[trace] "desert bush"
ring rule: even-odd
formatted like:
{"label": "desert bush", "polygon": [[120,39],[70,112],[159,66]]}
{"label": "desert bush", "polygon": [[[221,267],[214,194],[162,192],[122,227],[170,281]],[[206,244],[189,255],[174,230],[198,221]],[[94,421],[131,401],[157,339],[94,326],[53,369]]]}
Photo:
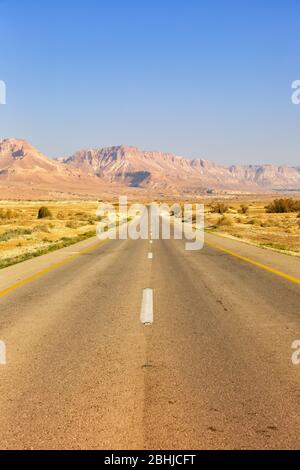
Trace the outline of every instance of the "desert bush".
{"label": "desert bush", "polygon": [[78,222],[74,221],[68,221],[65,226],[67,227],[65,228],[76,229],[80,226],[79,225]]}
{"label": "desert bush", "polygon": [[261,223],[261,227],[265,228],[269,228],[275,226],[273,225],[275,224],[270,221],[264,221],[262,222]]}
{"label": "desert bush", "polygon": [[228,212],[229,208],[226,204],[218,202],[211,206],[211,209],[213,213],[217,213],[222,215],[227,212]]}
{"label": "desert bush", "polygon": [[64,212],[60,211],[59,211],[56,216],[57,220],[62,220],[66,219],[66,214]]}
{"label": "desert bush", "polygon": [[6,209],[0,209],[0,219],[5,220],[3,219],[9,220],[17,218],[18,214],[17,212],[10,209],[4,210]]}
{"label": "desert bush", "polygon": [[45,206],[43,206],[39,209],[38,214],[38,219],[48,218],[52,217],[52,214],[49,208]]}
{"label": "desert bush", "polygon": [[83,219],[85,219],[89,217],[89,215],[87,213],[83,212],[78,212],[76,213],[75,214],[76,218]]}
{"label": "desert bush", "polygon": [[298,212],[300,209],[300,201],[295,200],[291,198],[287,198],[289,199],[276,199],[270,204],[265,207],[267,213],[281,213]]}
{"label": "desert bush", "polygon": [[37,232],[50,233],[49,226],[47,225],[38,225],[33,228],[33,232]]}
{"label": "desert bush", "polygon": [[217,222],[217,225],[220,226],[231,226],[232,224],[232,220],[228,217],[224,215],[222,217],[221,216]]}
{"label": "desert bush", "polygon": [[246,224],[251,225],[257,225],[257,226],[261,225],[261,222],[257,219],[251,219],[247,221]]}
{"label": "desert bush", "polygon": [[7,219],[11,219],[15,218],[15,216],[14,212],[10,209],[9,208],[6,212],[5,217]]}
{"label": "desert bush", "polygon": [[64,243],[67,243],[73,240],[71,237],[62,237],[61,241]]}
{"label": "desert bush", "polygon": [[248,206],[244,204],[243,203],[240,207],[239,213],[240,212],[242,214],[243,214],[247,215],[249,212],[249,206]]}

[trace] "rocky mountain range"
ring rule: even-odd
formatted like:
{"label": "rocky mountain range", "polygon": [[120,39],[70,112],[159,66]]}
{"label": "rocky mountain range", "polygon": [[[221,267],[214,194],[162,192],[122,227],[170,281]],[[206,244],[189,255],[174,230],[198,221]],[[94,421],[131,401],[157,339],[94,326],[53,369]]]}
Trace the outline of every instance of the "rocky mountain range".
{"label": "rocky mountain range", "polygon": [[121,146],[84,150],[79,151],[69,157],[61,159],[49,159],[25,140],[13,139],[0,140],[0,196],[4,197],[7,192],[20,195],[24,192],[39,193],[45,191],[83,195],[95,195],[124,194],[125,190],[131,192],[148,193],[159,195],[201,194],[214,191],[241,191],[254,192],[289,189],[294,190],[300,189],[300,167],[294,167],[270,165],[243,165],[227,167],[215,164],[203,159],[190,160],[183,157],[167,153],[143,151],[135,147]]}

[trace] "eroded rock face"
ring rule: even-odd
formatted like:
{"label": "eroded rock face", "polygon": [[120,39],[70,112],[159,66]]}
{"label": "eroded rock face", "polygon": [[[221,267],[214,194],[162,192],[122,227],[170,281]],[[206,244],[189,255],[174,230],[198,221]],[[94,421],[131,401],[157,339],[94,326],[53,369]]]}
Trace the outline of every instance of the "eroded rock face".
{"label": "eroded rock face", "polygon": [[63,162],[48,158],[26,141],[17,139],[5,139],[0,142],[0,183],[4,186],[10,185],[11,189],[14,185],[18,185],[18,198],[20,193],[20,184],[23,189],[25,195],[26,188],[39,190],[39,189],[55,191],[72,192],[77,192],[86,191],[88,193],[94,194],[103,187],[96,176],[90,176],[75,168],[70,167]]}
{"label": "eroded rock face", "polygon": [[183,188],[187,189],[196,187],[237,189],[262,188],[270,189],[275,188],[287,188],[296,189],[300,188],[300,172],[298,168],[271,165],[251,166],[234,166],[227,168],[202,159],[196,160],[190,160],[176,155],[157,152],[146,152],[133,147],[120,146],[116,147],[88,150],[83,150],[66,159],[65,163],[82,171],[98,175],[110,181],[116,180],[131,184],[130,178],[126,178],[125,175],[131,175],[135,179],[135,174],[147,174],[147,178],[141,178],[140,187],[159,185],[172,188],[175,184],[178,189]]}
{"label": "eroded rock face", "polygon": [[300,173],[299,168],[283,166],[268,165],[254,166],[248,165],[250,166],[235,166],[229,167],[232,175],[242,181],[254,183],[263,187],[275,188],[276,187],[281,188],[285,187],[299,189]]}
{"label": "eroded rock face", "polygon": [[135,147],[121,146],[83,150],[77,152],[69,158],[58,160],[49,159],[24,140],[12,139],[0,140],[0,181],[12,184],[21,182],[25,184],[33,185],[38,188],[42,186],[53,190],[76,191],[84,190],[88,193],[94,194],[96,190],[108,188],[113,191],[122,188],[132,188],[162,193],[193,193],[211,189],[253,190],[284,189],[300,189],[300,169],[286,166],[264,165],[257,165],[224,167],[202,159],[193,160],[167,153],[143,151]]}

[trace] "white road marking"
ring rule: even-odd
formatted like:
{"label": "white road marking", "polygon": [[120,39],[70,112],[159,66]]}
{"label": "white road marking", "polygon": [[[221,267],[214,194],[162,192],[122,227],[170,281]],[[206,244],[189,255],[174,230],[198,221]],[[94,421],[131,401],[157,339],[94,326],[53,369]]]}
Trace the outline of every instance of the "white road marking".
{"label": "white road marking", "polygon": [[148,259],[152,260],[153,258],[153,253],[149,252],[151,253],[148,253]]}
{"label": "white road marking", "polygon": [[140,319],[142,324],[146,326],[152,325],[154,320],[153,309],[153,289],[148,288],[143,290],[143,294]]}
{"label": "white road marking", "polygon": [[0,341],[0,365],[6,365],[6,345],[4,341]]}
{"label": "white road marking", "polygon": [[153,244],[153,242],[154,241],[150,240],[150,244]]}

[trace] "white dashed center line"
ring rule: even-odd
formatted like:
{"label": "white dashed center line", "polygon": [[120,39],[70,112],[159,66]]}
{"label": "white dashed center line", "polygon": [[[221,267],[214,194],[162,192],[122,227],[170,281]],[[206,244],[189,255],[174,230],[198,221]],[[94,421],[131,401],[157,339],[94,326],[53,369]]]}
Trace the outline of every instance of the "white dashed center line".
{"label": "white dashed center line", "polygon": [[153,259],[153,253],[149,252],[151,253],[148,253],[148,259],[151,260]]}
{"label": "white dashed center line", "polygon": [[141,310],[141,315],[140,319],[142,324],[146,326],[152,325],[154,320],[153,307],[153,290],[149,288],[143,290],[143,294]]}
{"label": "white dashed center line", "polygon": [[6,365],[6,345],[4,341],[0,341],[0,365]]}

